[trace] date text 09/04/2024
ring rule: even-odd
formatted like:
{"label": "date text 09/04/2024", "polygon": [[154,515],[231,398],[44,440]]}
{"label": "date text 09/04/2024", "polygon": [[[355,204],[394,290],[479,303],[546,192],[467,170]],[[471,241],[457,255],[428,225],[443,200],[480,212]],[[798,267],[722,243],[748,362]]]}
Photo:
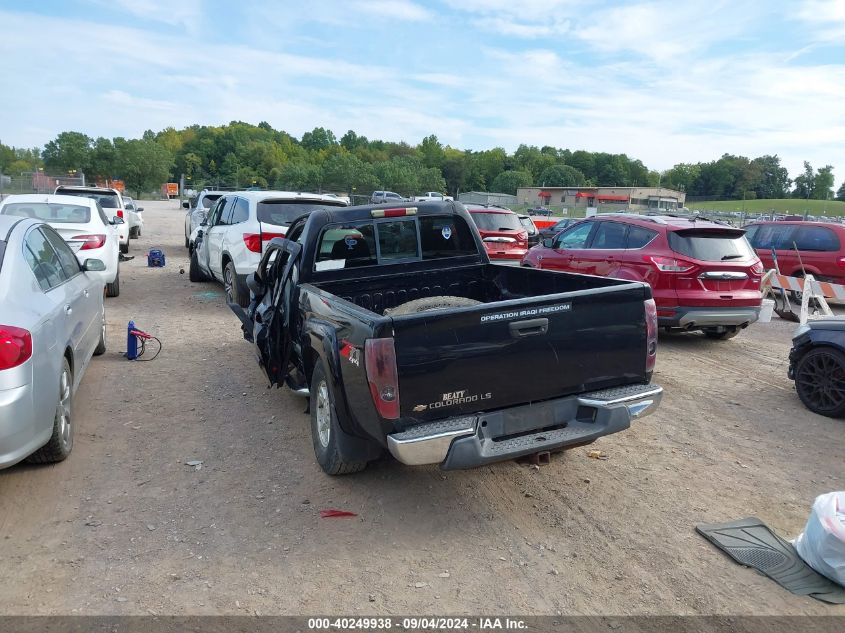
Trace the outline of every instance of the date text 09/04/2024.
{"label": "date text 09/04/2024", "polygon": [[400,630],[522,630],[527,628],[526,621],[519,619],[492,617],[469,618],[461,617],[452,618],[440,617],[406,617],[398,619],[374,617],[364,618],[339,618],[308,618],[308,629],[313,630],[391,630],[395,628]]}

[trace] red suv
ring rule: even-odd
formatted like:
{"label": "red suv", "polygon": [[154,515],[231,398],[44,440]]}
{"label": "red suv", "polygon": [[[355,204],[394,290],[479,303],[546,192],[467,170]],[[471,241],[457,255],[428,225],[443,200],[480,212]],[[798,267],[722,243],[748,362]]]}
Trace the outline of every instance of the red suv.
{"label": "red suv", "polygon": [[692,218],[609,214],[584,220],[530,250],[522,262],[524,266],[642,281],[650,284],[657,307],[658,323],[667,329],[702,330],[709,338],[727,339],[757,320],[761,304],[760,282],[764,267],[746,239],[743,230]]}
{"label": "red suv", "polygon": [[771,250],[774,249],[781,273],[788,276],[801,277],[805,271],[820,280],[845,285],[845,226],[833,223],[795,221],[757,222],[746,227],[746,236],[767,268],[775,268]]}
{"label": "red suv", "polygon": [[509,261],[518,264],[526,254],[528,250],[528,232],[520,221],[519,216],[509,209],[501,207],[467,204],[465,207],[474,221],[482,238],[489,257],[492,261]]}

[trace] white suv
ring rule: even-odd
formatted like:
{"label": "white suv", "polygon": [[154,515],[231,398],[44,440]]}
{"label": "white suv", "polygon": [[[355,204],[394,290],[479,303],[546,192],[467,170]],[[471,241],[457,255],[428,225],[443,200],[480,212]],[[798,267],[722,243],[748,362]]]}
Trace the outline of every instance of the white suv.
{"label": "white suv", "polygon": [[288,226],[297,218],[316,209],[348,206],[344,201],[335,196],[324,194],[271,191],[241,191],[227,193],[218,199],[209,210],[207,217],[202,223],[191,255],[189,277],[193,283],[213,279],[224,283],[228,300],[245,307],[249,304],[250,295],[246,283],[246,276],[255,271],[261,258],[266,242],[276,237],[284,237]]}
{"label": "white suv", "polygon": [[117,226],[119,236],[120,252],[125,254],[129,252],[130,224],[130,219],[128,214],[125,210],[124,202],[121,194],[117,189],[97,187],[75,186],[67,186],[59,185],[54,193],[58,195],[64,195],[84,197],[96,200],[104,210],[108,217],[115,216],[124,219],[125,223]]}

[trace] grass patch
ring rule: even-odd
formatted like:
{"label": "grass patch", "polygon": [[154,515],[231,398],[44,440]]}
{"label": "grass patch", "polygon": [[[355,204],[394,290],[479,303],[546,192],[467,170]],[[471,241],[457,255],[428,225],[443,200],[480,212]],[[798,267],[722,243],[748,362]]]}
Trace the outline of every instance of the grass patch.
{"label": "grass patch", "polygon": [[770,199],[746,200],[743,204],[743,200],[690,202],[686,206],[692,210],[709,211],[740,211],[744,208],[747,213],[773,213],[800,215],[806,213],[817,216],[845,216],[845,202],[839,201],[809,200],[789,198],[787,199]]}

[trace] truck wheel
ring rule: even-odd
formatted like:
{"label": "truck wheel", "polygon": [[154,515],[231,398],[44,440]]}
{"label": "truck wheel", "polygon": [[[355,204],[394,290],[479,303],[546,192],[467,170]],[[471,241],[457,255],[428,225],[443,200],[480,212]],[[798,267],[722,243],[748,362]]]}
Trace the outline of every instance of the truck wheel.
{"label": "truck wheel", "polygon": [[410,301],[393,308],[384,309],[384,315],[389,316],[397,316],[444,309],[474,306],[482,303],[476,300],[462,297],[452,296],[436,296],[422,298]]}
{"label": "truck wheel", "polygon": [[192,282],[202,282],[207,280],[206,275],[201,270],[198,263],[198,258],[196,249],[195,248],[191,255],[189,270],[189,280]]}
{"label": "truck wheel", "polygon": [[367,462],[363,455],[352,454],[343,440],[346,435],[339,427],[331,388],[327,379],[322,363],[318,363],[312,374],[310,389],[310,402],[312,441],[317,461],[325,473],[331,475],[349,474],[359,472],[366,468]]}

